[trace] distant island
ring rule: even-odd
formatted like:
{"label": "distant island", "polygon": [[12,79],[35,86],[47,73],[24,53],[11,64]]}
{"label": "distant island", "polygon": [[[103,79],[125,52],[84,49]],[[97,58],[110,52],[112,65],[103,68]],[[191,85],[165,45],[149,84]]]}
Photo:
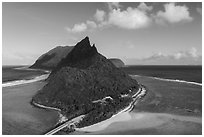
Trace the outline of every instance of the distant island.
{"label": "distant island", "polygon": [[[53,70],[63,58],[64,58],[71,52],[74,47],[75,46],[58,46],[45,53],[38,58],[33,65],[30,66],[30,68],[37,69],[42,69]],[[124,62],[120,59],[116,58],[110,58],[109,60],[117,67],[123,67],[125,66]]]}
{"label": "distant island", "polygon": [[[112,62],[98,52],[95,45],[91,46],[88,37],[87,37],[77,43],[75,47],[68,47],[73,50],[66,50],[70,53],[66,57],[62,58],[58,65],[53,69],[51,73],[47,79],[47,83],[32,99],[32,104],[36,106],[41,107],[53,108],[60,111],[67,119],[71,119],[81,115],[85,115],[83,118],[76,126],[78,128],[91,125],[109,118],[113,115],[129,106],[134,100],[133,96],[140,90],[140,86],[137,81],[133,79],[123,71],[115,66]],[[120,60],[115,59],[111,61],[116,61],[120,64]],[[47,56],[46,54],[40,58],[42,63],[42,58]],[[48,56],[54,56],[52,54],[48,54]],[[30,67],[34,67],[36,63],[35,64]],[[46,58],[49,60],[49,57]]]}

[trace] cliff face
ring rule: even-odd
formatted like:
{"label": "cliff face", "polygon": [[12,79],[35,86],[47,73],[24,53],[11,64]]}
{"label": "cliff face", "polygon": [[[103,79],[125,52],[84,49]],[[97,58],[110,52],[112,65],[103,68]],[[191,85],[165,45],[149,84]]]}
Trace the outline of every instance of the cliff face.
{"label": "cliff face", "polygon": [[48,69],[50,70],[54,69],[57,65],[62,59],[62,58],[66,57],[69,52],[73,49],[73,46],[59,46],[49,51],[38,58],[35,63],[31,66],[30,67],[30,68],[39,69]]}
{"label": "cliff face", "polygon": [[[37,103],[55,107],[62,109],[65,114],[69,117],[76,115],[88,113],[92,113],[97,114],[102,112],[107,115],[101,115],[96,121],[94,120],[89,123],[94,123],[103,119],[110,117],[114,112],[123,107],[132,100],[129,98],[120,98],[120,94],[128,94],[130,89],[138,89],[138,82],[132,79],[124,72],[118,68],[114,66],[112,62],[99,53],[96,48],[95,45],[91,46],[88,37],[87,37],[75,45],[74,49],[65,57],[65,58],[61,60],[57,66],[51,73],[47,80],[49,82],[33,97],[33,101],[37,102]],[[104,106],[93,102],[96,100],[100,100],[106,97],[111,97],[113,100]],[[104,111],[108,108],[112,108],[108,112]]]}

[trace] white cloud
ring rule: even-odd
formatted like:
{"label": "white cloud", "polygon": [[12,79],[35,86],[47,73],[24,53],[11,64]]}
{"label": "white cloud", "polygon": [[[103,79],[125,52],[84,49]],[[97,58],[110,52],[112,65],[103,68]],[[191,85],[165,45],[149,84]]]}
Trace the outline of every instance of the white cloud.
{"label": "white cloud", "polygon": [[193,47],[187,51],[183,51],[175,53],[173,56],[175,59],[179,59],[189,57],[195,58],[195,59],[200,56],[198,55],[197,51],[198,50],[194,47]]}
{"label": "white cloud", "polygon": [[105,15],[105,11],[97,9],[95,14],[94,17],[95,17],[97,21],[104,21]]}
{"label": "white cloud", "polygon": [[201,16],[202,14],[202,8],[197,7],[196,10]]}
{"label": "white cloud", "polygon": [[187,53],[193,57],[196,57],[194,58],[198,57],[197,49],[194,47],[192,47]]}
{"label": "white cloud", "polygon": [[115,8],[117,9],[123,6],[118,3],[120,2],[108,2],[108,6],[109,10],[111,10]]}
{"label": "white cloud", "polygon": [[66,27],[66,29],[68,32],[77,33],[81,32],[86,31],[87,27],[88,26],[84,23],[78,23],[80,24],[75,24],[73,28]]}
{"label": "white cloud", "polygon": [[175,5],[175,3],[169,3],[164,5],[165,11],[158,11],[156,17],[156,19],[160,20],[156,22],[166,21],[170,23],[175,23],[183,21],[192,21],[193,19],[190,15],[188,8],[189,7],[184,6],[186,5],[181,6],[179,5]]}
{"label": "white cloud", "polygon": [[108,3],[109,10],[106,12],[102,10],[97,9],[95,14],[94,15],[95,21],[97,22],[88,20],[84,23],[75,24],[72,28],[67,27],[66,29],[68,32],[77,33],[83,32],[90,29],[91,30],[98,28],[106,27],[111,26],[116,26],[120,28],[127,29],[136,29],[148,27],[151,23],[155,23],[153,21],[158,24],[163,25],[168,25],[167,22],[172,23],[176,23],[184,21],[192,21],[193,19],[190,15],[188,8],[184,4],[183,6],[177,5],[173,3],[164,4],[164,11],[159,11],[155,14],[149,12],[153,10],[153,6],[148,6],[143,2],[139,4],[136,8],[129,7],[126,9],[121,10],[122,4],[121,6],[119,2],[116,2],[112,3]]}
{"label": "white cloud", "polygon": [[183,51],[179,51],[175,53],[169,54],[164,54],[161,52],[156,53],[148,57],[141,59],[144,60],[152,60],[162,58],[172,58],[178,60],[184,58],[190,58],[188,57],[192,58],[196,58],[199,57],[198,52],[197,54],[197,49],[194,47],[190,48],[189,50]]}
{"label": "white cloud", "polygon": [[138,6],[137,8],[143,11],[151,11],[153,8],[153,6],[148,6],[143,2],[141,2]]}
{"label": "white cloud", "polygon": [[179,53],[176,53],[173,55],[175,59],[179,59],[185,56],[185,54],[181,52],[177,52]]}
{"label": "white cloud", "polygon": [[93,21],[91,21],[87,20],[86,23],[89,28],[94,28],[92,29],[97,28],[97,24]]}
{"label": "white cloud", "polygon": [[127,59],[127,64],[131,64],[150,65],[201,65],[202,63],[202,55],[200,55],[197,53],[197,49],[194,47],[193,47],[188,50],[175,52],[176,53],[164,54],[161,52],[156,53],[151,55],[151,56],[138,59],[136,58],[131,58]]}
{"label": "white cloud", "polygon": [[82,23],[76,24],[73,26],[73,28],[66,27],[65,29],[69,32],[74,33],[80,33],[85,31],[89,29],[93,29],[97,28],[97,24],[93,21],[87,20],[86,23]]}
{"label": "white cloud", "polygon": [[134,8],[128,7],[127,10],[120,11],[122,10],[120,9],[113,9],[109,14],[109,18],[108,22],[113,25],[123,28],[128,29],[134,29],[146,27],[150,24],[151,20],[147,15],[146,12],[140,10],[136,8]]}

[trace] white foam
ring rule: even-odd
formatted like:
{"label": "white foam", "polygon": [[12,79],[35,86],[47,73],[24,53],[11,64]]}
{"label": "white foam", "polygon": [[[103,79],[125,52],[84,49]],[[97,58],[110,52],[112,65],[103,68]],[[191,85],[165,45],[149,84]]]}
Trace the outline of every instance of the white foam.
{"label": "white foam", "polygon": [[52,107],[45,106],[34,102],[32,103],[37,106],[42,108],[55,110],[58,111],[62,111],[60,109]]}
{"label": "white foam", "polygon": [[46,79],[49,75],[50,74],[43,74],[45,75],[38,76],[32,79],[26,80],[19,80],[8,82],[2,84],[2,87],[7,87],[19,85],[24,84],[30,83],[42,80]]}
{"label": "white foam", "polygon": [[192,82],[183,80],[171,79],[167,79],[155,77],[151,77],[158,80],[166,81],[177,82],[184,83],[197,85],[202,86],[202,83]]}
{"label": "white foam", "polygon": [[21,67],[15,68],[13,69],[21,70],[25,70],[38,71],[43,71],[47,73],[51,73],[50,72],[49,70],[39,69],[33,69],[27,67],[27,66],[25,67]]}
{"label": "white foam", "polygon": [[[146,77],[154,79],[163,81],[176,82],[183,83],[192,84],[200,86],[202,86],[202,83],[200,83],[188,81],[175,79],[168,79],[156,77],[144,76]],[[139,75],[131,75],[133,76],[137,76],[142,77]]]}

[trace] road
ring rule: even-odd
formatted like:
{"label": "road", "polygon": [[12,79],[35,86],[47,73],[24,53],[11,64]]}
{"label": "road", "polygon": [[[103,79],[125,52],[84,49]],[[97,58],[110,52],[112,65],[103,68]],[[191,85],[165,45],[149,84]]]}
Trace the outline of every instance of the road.
{"label": "road", "polygon": [[[71,120],[70,120],[59,126],[46,133],[45,135],[52,135],[56,133],[62,129],[66,127],[71,125],[72,124],[80,121],[85,115],[81,115],[77,117]],[[134,95],[132,96],[134,96],[134,100],[132,104],[131,103],[131,107],[127,110],[131,110],[133,108],[137,101],[137,99],[139,99],[146,94],[146,91],[144,87],[142,86],[141,86],[138,92]]]}
{"label": "road", "polygon": [[53,129],[45,134],[46,135],[52,135],[56,133],[62,129],[66,127],[71,125],[71,124],[79,122],[85,115],[81,115],[73,119],[68,121],[61,125],[56,128]]}

